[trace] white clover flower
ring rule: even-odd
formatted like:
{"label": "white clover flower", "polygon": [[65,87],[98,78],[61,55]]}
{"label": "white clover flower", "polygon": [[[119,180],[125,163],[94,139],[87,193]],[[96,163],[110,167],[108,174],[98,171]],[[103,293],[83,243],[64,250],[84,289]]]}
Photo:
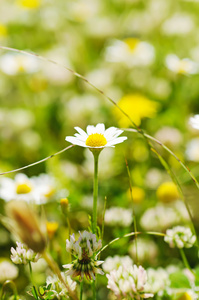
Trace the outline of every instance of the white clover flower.
{"label": "white clover flower", "polygon": [[16,264],[26,264],[30,262],[37,262],[41,256],[39,253],[35,253],[32,249],[28,249],[25,245],[19,242],[16,242],[17,246],[15,250],[12,246],[11,249],[11,260]]}
{"label": "white clover flower", "polygon": [[166,56],[166,62],[165,62],[168,69],[175,73],[180,74],[195,74],[199,72],[199,65],[195,62],[188,58],[180,59],[177,55],[173,54],[170,54]]}
{"label": "white clover flower", "polygon": [[0,283],[2,283],[7,280],[13,280],[17,278],[18,276],[18,272],[19,274],[18,268],[10,262],[6,260],[0,262]]}
{"label": "white clover flower", "polygon": [[164,231],[170,227],[177,225],[177,224],[186,222],[191,220],[190,219],[188,213],[184,204],[180,200],[170,205],[168,204],[161,204],[159,203],[154,207],[147,209],[142,216],[140,222],[141,226],[146,230],[154,230],[154,231],[158,230]]}
{"label": "white clover flower", "polygon": [[121,265],[125,267],[129,267],[129,266],[133,265],[133,263],[132,259],[128,256],[122,256],[116,255],[113,257],[107,257],[104,262],[102,266],[104,271],[108,273],[109,273],[115,269],[118,269]]}
{"label": "white clover flower", "polygon": [[72,254],[76,259],[71,264],[63,265],[63,267],[69,269],[66,273],[66,275],[69,275],[73,277],[80,276],[80,280],[82,280],[85,274],[86,278],[91,280],[91,279],[95,280],[95,275],[98,274],[104,275],[103,271],[97,267],[104,262],[102,261],[97,261],[97,259],[96,255],[98,250],[101,249],[102,245],[101,240],[97,241],[96,236],[96,235],[89,232],[85,231],[82,233],[79,232],[80,236],[78,240],[76,242],[74,234],[70,236],[70,240],[66,240],[66,250]]}
{"label": "white clover flower", "polygon": [[162,268],[155,269],[149,268],[148,270],[147,268],[147,273],[148,281],[147,279],[146,289],[155,294],[161,295],[164,290],[169,287],[170,283],[169,277],[169,273]]}
{"label": "white clover flower", "polygon": [[192,127],[195,129],[199,130],[199,114],[197,114],[192,117],[191,118],[190,116],[189,123],[191,126]]}
{"label": "white clover flower", "polygon": [[106,210],[105,215],[105,222],[107,225],[116,226],[116,225],[120,226],[127,227],[131,225],[133,220],[133,213],[131,209],[126,209],[119,207],[111,207],[111,208]]}
{"label": "white clover flower", "polygon": [[147,274],[143,267],[141,266],[138,267],[135,265],[131,266],[127,267],[121,266],[116,270],[111,271],[109,276],[109,274],[106,275],[108,279],[108,283],[107,287],[112,290],[116,297],[127,298],[139,300],[144,298],[148,298],[153,297],[153,293],[148,293],[146,289],[145,289],[147,281]]}
{"label": "white clover flower", "polygon": [[177,247],[178,248],[185,248],[183,247],[189,248],[193,246],[196,240],[196,236],[191,232],[190,228],[189,228],[182,226],[177,226],[175,227],[166,231],[166,235],[164,238],[165,242],[167,242],[171,248]]}
{"label": "white clover flower", "polygon": [[95,126],[89,125],[87,127],[86,132],[84,131],[80,128],[79,127],[75,127],[75,128],[78,133],[75,133],[75,136],[66,136],[65,140],[75,145],[86,147],[90,149],[102,149],[106,147],[113,147],[117,144],[122,142],[128,138],[126,137],[117,137],[124,131],[113,127],[111,127],[105,130],[105,125],[102,123],[100,123]]}
{"label": "white clover flower", "polygon": [[[47,286],[51,285],[50,289],[58,299],[62,299],[62,297],[64,297],[68,298],[68,291],[64,284],[61,282],[57,275],[52,275],[54,276],[48,276],[46,280],[46,286]],[[62,272],[61,274],[64,280],[70,288],[71,291],[74,291],[76,288],[76,282],[72,280],[69,276],[64,276],[66,275]]]}
{"label": "white clover flower", "polygon": [[147,239],[139,237],[137,239],[137,244],[136,246],[135,240],[131,243],[128,249],[129,254],[130,254],[133,259],[136,259],[136,253],[138,253],[139,262],[148,262],[153,263],[157,261],[156,259],[158,255],[159,249],[158,251],[158,247],[154,241],[150,239]]}

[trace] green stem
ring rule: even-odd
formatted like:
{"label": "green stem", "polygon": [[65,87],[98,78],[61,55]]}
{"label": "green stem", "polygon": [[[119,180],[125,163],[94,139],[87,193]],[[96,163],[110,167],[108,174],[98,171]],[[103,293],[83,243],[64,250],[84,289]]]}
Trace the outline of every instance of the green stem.
{"label": "green stem", "polygon": [[182,248],[179,248],[182,259],[184,264],[186,268],[190,270],[191,273],[195,276],[196,276],[195,272],[192,270],[189,264],[184,251]]}
{"label": "green stem", "polygon": [[93,279],[92,283],[93,293],[93,300],[96,300],[96,283]]}
{"label": "green stem", "polygon": [[70,297],[74,300],[78,300],[78,299],[75,292],[73,292],[68,284],[64,279],[64,278],[61,274],[61,272],[57,264],[49,254],[45,251],[44,253],[43,251],[43,255],[42,253],[44,259],[45,259],[49,266],[52,270],[58,277],[59,279],[64,285],[68,291]]}
{"label": "green stem", "polygon": [[30,278],[33,285],[33,287],[35,294],[37,298],[37,300],[39,300],[38,293],[36,288],[33,282],[32,269],[31,262],[30,261],[28,262],[30,273]]}
{"label": "green stem", "polygon": [[83,294],[83,279],[80,283],[80,300],[82,300]]}
{"label": "green stem", "polygon": [[94,235],[96,233],[97,225],[97,208],[98,192],[98,164],[99,152],[93,152],[94,158],[94,173],[93,190],[93,231]]}

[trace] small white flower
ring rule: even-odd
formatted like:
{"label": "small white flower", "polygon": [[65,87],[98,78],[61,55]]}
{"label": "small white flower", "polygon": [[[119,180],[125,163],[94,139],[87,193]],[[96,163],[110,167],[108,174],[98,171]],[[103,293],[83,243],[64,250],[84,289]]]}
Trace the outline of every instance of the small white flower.
{"label": "small white flower", "polygon": [[132,259],[128,256],[120,256],[116,255],[113,257],[107,257],[104,262],[103,265],[103,270],[108,273],[109,271],[109,274],[112,270],[117,269],[121,266],[121,265],[125,267],[129,267],[129,266],[133,265],[133,263]]}
{"label": "small white flower", "polygon": [[13,280],[17,278],[18,276],[18,268],[10,262],[6,260],[0,262],[0,283],[2,283],[7,280]]}
{"label": "small white flower", "polygon": [[199,138],[195,138],[193,139],[192,139],[187,143],[186,148],[185,154],[187,159],[191,161],[199,162]]}
{"label": "small white flower", "polygon": [[[47,288],[51,283],[50,291],[51,290],[58,299],[62,299],[62,297],[64,297],[68,298],[68,291],[65,286],[60,280],[57,276],[58,275],[54,275],[52,276],[48,276],[46,280],[46,284]],[[62,272],[61,274],[63,278],[70,288],[72,292],[73,291],[76,289],[76,282],[72,280],[69,276],[64,276],[66,275]]]}
{"label": "small white flower", "polygon": [[166,64],[167,68],[175,73],[180,74],[195,74],[199,72],[199,65],[195,62],[188,58],[180,59],[177,55],[173,54],[169,54],[166,58]]}
{"label": "small white flower", "polygon": [[95,126],[89,125],[87,127],[86,132],[80,128],[79,127],[75,127],[75,128],[78,133],[75,133],[75,136],[66,136],[65,140],[75,145],[86,147],[92,149],[102,149],[106,147],[114,147],[115,144],[122,143],[125,139],[126,141],[127,137],[117,137],[124,131],[114,127],[111,127],[105,130],[105,125],[102,123],[100,123]]}
{"label": "small white flower", "polygon": [[131,209],[127,209],[119,207],[112,207],[108,209],[107,209],[105,213],[105,223],[108,225],[114,226],[118,226],[127,227],[131,225],[133,220],[133,213]]}
{"label": "small white flower", "polygon": [[136,253],[138,253],[139,262],[147,262],[145,261],[152,263],[157,262],[158,250],[157,244],[152,240],[139,237],[137,239],[137,244],[136,246],[135,240],[131,243],[128,249],[128,251],[130,255],[133,259],[136,259]]}
{"label": "small white flower", "polygon": [[29,262],[37,262],[41,256],[39,253],[35,253],[32,249],[28,249],[25,245],[19,242],[16,242],[17,245],[16,250],[12,247],[11,248],[11,260],[16,264],[26,264]]}
{"label": "small white flower", "polygon": [[78,240],[76,242],[74,234],[70,236],[70,240],[66,240],[66,250],[72,254],[76,259],[71,264],[63,265],[63,267],[69,269],[66,273],[66,275],[69,275],[73,277],[80,276],[80,280],[82,280],[85,274],[86,278],[91,280],[91,279],[95,280],[95,275],[98,274],[104,275],[103,271],[97,267],[104,262],[102,261],[98,261],[96,257],[97,252],[102,246],[101,240],[97,241],[96,236],[96,235],[89,232],[85,231],[82,233],[79,232],[80,236]]}
{"label": "small white flower", "polygon": [[177,247],[178,248],[184,248],[184,247],[188,248],[192,247],[196,240],[196,236],[192,234],[190,228],[188,228],[181,226],[177,226],[175,227],[166,231],[166,235],[164,238],[165,242],[167,242],[171,248]]}
{"label": "small white flower", "polygon": [[127,267],[121,266],[116,270],[111,271],[109,276],[109,274],[106,275],[108,279],[108,283],[107,287],[113,291],[116,296],[116,297],[121,298],[135,299],[140,300],[140,299],[153,297],[153,294],[146,291],[147,276],[146,272],[142,266],[137,267],[136,265],[132,265],[134,266],[129,266]]}
{"label": "small white flower", "polygon": [[147,274],[148,280],[145,288],[151,292],[161,294],[168,286],[169,288],[170,282],[169,277],[169,273],[162,268],[154,269],[151,268],[147,269]]}
{"label": "small white flower", "polygon": [[194,115],[196,116],[190,117],[189,122],[189,123],[191,126],[192,127],[198,130],[199,130],[199,114]]}

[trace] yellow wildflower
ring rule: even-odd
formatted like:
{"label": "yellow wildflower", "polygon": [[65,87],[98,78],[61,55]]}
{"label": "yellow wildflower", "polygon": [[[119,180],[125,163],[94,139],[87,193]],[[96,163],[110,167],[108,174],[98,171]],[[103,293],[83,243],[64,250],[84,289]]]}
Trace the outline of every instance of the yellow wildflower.
{"label": "yellow wildflower", "polygon": [[50,239],[52,239],[54,235],[58,228],[58,223],[56,222],[51,222],[47,221],[46,224],[47,232]]}
{"label": "yellow wildflower", "polygon": [[0,24],[0,37],[3,37],[7,35],[7,28],[4,26],[6,25]]}
{"label": "yellow wildflower", "polygon": [[133,187],[132,188],[132,197],[131,199],[130,188],[128,191],[128,197],[130,201],[132,199],[134,203],[140,203],[144,200],[145,196],[145,192],[142,188],[135,186]]}
{"label": "yellow wildflower", "polygon": [[18,0],[18,2],[19,6],[20,6],[27,9],[34,9],[39,7],[40,5],[40,0]]}
{"label": "yellow wildflower", "polygon": [[[130,94],[123,96],[118,103],[118,104],[123,111],[129,115],[129,116],[136,125],[140,125],[142,119],[146,117],[150,118],[155,117],[156,114],[159,106],[159,104],[155,102],[140,94]],[[114,111],[115,115],[118,120],[119,126],[122,127],[128,127],[132,125],[129,119],[117,108],[115,108]]]}
{"label": "yellow wildflower", "polygon": [[175,200],[179,199],[179,194],[178,190],[176,186],[173,182],[163,182],[158,188],[156,193],[159,200],[166,203],[169,202],[175,201]]}

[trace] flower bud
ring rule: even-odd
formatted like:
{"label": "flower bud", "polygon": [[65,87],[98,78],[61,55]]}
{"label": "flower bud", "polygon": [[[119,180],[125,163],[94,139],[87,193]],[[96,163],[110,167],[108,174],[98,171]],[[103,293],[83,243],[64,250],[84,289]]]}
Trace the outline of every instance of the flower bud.
{"label": "flower bud", "polygon": [[46,238],[45,234],[42,229],[44,229],[42,225],[39,221],[36,214],[30,205],[24,201],[9,201],[6,206],[6,213],[9,219],[8,220],[9,224],[8,225],[12,232],[18,236],[22,242],[26,244],[29,248],[36,252],[42,253],[46,246]]}

